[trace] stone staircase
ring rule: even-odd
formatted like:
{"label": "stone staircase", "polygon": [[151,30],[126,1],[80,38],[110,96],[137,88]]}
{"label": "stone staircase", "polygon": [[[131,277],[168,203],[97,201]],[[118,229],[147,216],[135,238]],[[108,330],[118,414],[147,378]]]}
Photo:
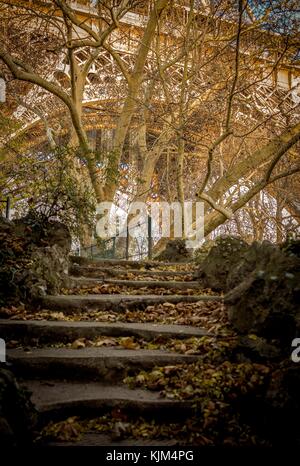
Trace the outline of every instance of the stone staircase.
{"label": "stone staircase", "polygon": [[[81,312],[88,313],[93,310],[123,313],[131,309],[138,311],[157,304],[220,301],[222,297],[201,293],[200,284],[192,280],[192,265],[165,263],[108,260],[96,261],[73,257],[70,270],[73,280],[73,288],[61,296],[47,296],[41,299],[39,315],[51,310],[63,313],[70,320],[0,320],[0,334],[5,340],[14,342],[14,347],[7,350],[7,359],[21,383],[33,393],[31,398],[39,413],[41,427],[49,421],[58,421],[71,416],[94,417],[118,409],[134,418],[140,416],[160,422],[184,421],[192,412],[192,402],[161,398],[160,393],[139,389],[131,389],[122,382],[125,377],[159,366],[168,366],[197,361],[199,355],[178,353],[174,351],[143,349],[129,349],[118,346],[81,347],[80,343],[83,339],[92,340],[99,337],[136,337],[150,342],[160,337],[171,339],[180,339],[206,336],[207,330],[194,326],[133,322],[118,322],[76,321]],[[115,442],[104,434],[91,433],[85,435],[76,445],[131,445],[133,440]],[[116,287],[123,291],[105,294],[84,294],[91,288],[104,285]],[[195,290],[198,294],[173,294],[174,290],[188,290]],[[134,441],[134,445],[154,444],[142,438]],[[157,445],[173,445],[175,440],[156,442]],[[72,347],[73,341],[79,341],[79,347]],[[131,294],[137,289],[143,294]]]}

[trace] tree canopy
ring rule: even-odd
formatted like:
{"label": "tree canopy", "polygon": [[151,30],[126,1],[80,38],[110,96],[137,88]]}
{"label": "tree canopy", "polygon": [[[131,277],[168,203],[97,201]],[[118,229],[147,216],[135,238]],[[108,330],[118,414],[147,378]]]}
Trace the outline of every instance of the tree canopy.
{"label": "tree canopy", "polygon": [[71,185],[64,179],[64,189],[71,190],[70,198],[78,197],[71,210],[81,225],[90,224],[84,215],[75,214],[76,206],[84,206],[103,201],[116,201],[125,196],[127,202],[158,200],[170,201],[200,200],[205,202],[205,234],[213,234],[220,228],[251,238],[281,239],[288,231],[297,232],[299,217],[299,160],[297,152],[300,138],[299,97],[300,70],[298,57],[299,43],[299,13],[295,2],[278,0],[264,3],[252,1],[229,2],[225,1],[210,2],[158,0],[154,1],[126,0],[97,2],[35,1],[8,0],[0,2],[1,21],[0,76],[6,83],[6,101],[1,104],[1,163],[4,167],[1,185],[2,196],[14,195],[16,207],[23,201],[40,204],[36,199],[53,199],[52,190],[31,167],[39,167],[48,178],[54,177],[57,186],[61,164]]}

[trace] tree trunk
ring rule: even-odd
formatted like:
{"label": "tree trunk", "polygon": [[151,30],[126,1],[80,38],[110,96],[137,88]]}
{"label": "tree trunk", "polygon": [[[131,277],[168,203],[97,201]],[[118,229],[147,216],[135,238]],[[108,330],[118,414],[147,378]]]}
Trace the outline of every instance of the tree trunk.
{"label": "tree trunk", "polygon": [[[232,169],[217,180],[208,193],[215,201],[221,203],[222,197],[230,188],[238,183],[240,179],[248,176],[263,164],[273,159],[277,156],[286,152],[295,144],[300,140],[300,122],[272,140],[263,147],[247,158],[236,164]],[[217,210],[213,210],[205,214],[204,223],[204,238],[227,220],[227,216]],[[240,197],[230,208],[233,213],[243,207],[251,199],[266,186],[266,182],[260,181],[255,184],[249,191]],[[166,238],[162,238],[157,244],[154,249],[155,254],[161,252],[164,248],[167,242]]]}
{"label": "tree trunk", "polygon": [[104,189],[104,195],[107,201],[112,201],[113,200],[117,186],[117,176],[121,157],[125,141],[132,118],[135,111],[138,97],[143,79],[146,62],[159,19],[170,1],[168,0],[157,0],[154,4],[145,30],[140,44],[134,68],[129,81],[128,88],[128,94],[125,100],[117,125],[114,142],[114,153],[109,162],[109,170],[116,175],[114,180],[111,180],[106,183]]}
{"label": "tree trunk", "polygon": [[182,231],[184,234],[184,199],[185,201],[184,192],[183,170],[184,168],[184,154],[185,146],[183,138],[179,138],[178,144],[177,165],[177,192],[178,200],[181,206],[182,210]]}

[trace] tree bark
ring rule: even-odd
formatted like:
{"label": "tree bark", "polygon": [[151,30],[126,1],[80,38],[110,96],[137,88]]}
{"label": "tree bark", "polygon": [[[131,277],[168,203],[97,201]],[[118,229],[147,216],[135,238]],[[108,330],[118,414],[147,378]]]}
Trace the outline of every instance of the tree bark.
{"label": "tree bark", "polygon": [[[109,169],[117,175],[121,156],[125,141],[132,118],[136,108],[137,101],[141,86],[146,62],[159,19],[170,1],[168,0],[157,0],[154,4],[145,30],[141,42],[135,63],[133,71],[129,79],[128,88],[128,94],[124,102],[120,116],[118,120],[114,142],[114,155],[109,162]],[[105,185],[104,190],[105,199],[109,201],[113,200],[117,186],[117,177],[116,175],[115,180],[107,182]]]}

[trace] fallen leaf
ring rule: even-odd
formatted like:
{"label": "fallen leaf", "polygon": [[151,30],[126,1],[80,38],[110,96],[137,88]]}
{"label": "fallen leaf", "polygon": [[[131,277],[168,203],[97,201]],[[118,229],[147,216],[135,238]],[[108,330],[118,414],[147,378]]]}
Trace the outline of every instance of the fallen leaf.
{"label": "fallen leaf", "polygon": [[86,345],[85,344],[84,339],[78,339],[74,341],[71,346],[74,350],[75,349],[85,348]]}
{"label": "fallen leaf", "polygon": [[139,346],[134,340],[132,337],[123,337],[120,339],[120,343],[124,348],[129,349],[137,349]]}

